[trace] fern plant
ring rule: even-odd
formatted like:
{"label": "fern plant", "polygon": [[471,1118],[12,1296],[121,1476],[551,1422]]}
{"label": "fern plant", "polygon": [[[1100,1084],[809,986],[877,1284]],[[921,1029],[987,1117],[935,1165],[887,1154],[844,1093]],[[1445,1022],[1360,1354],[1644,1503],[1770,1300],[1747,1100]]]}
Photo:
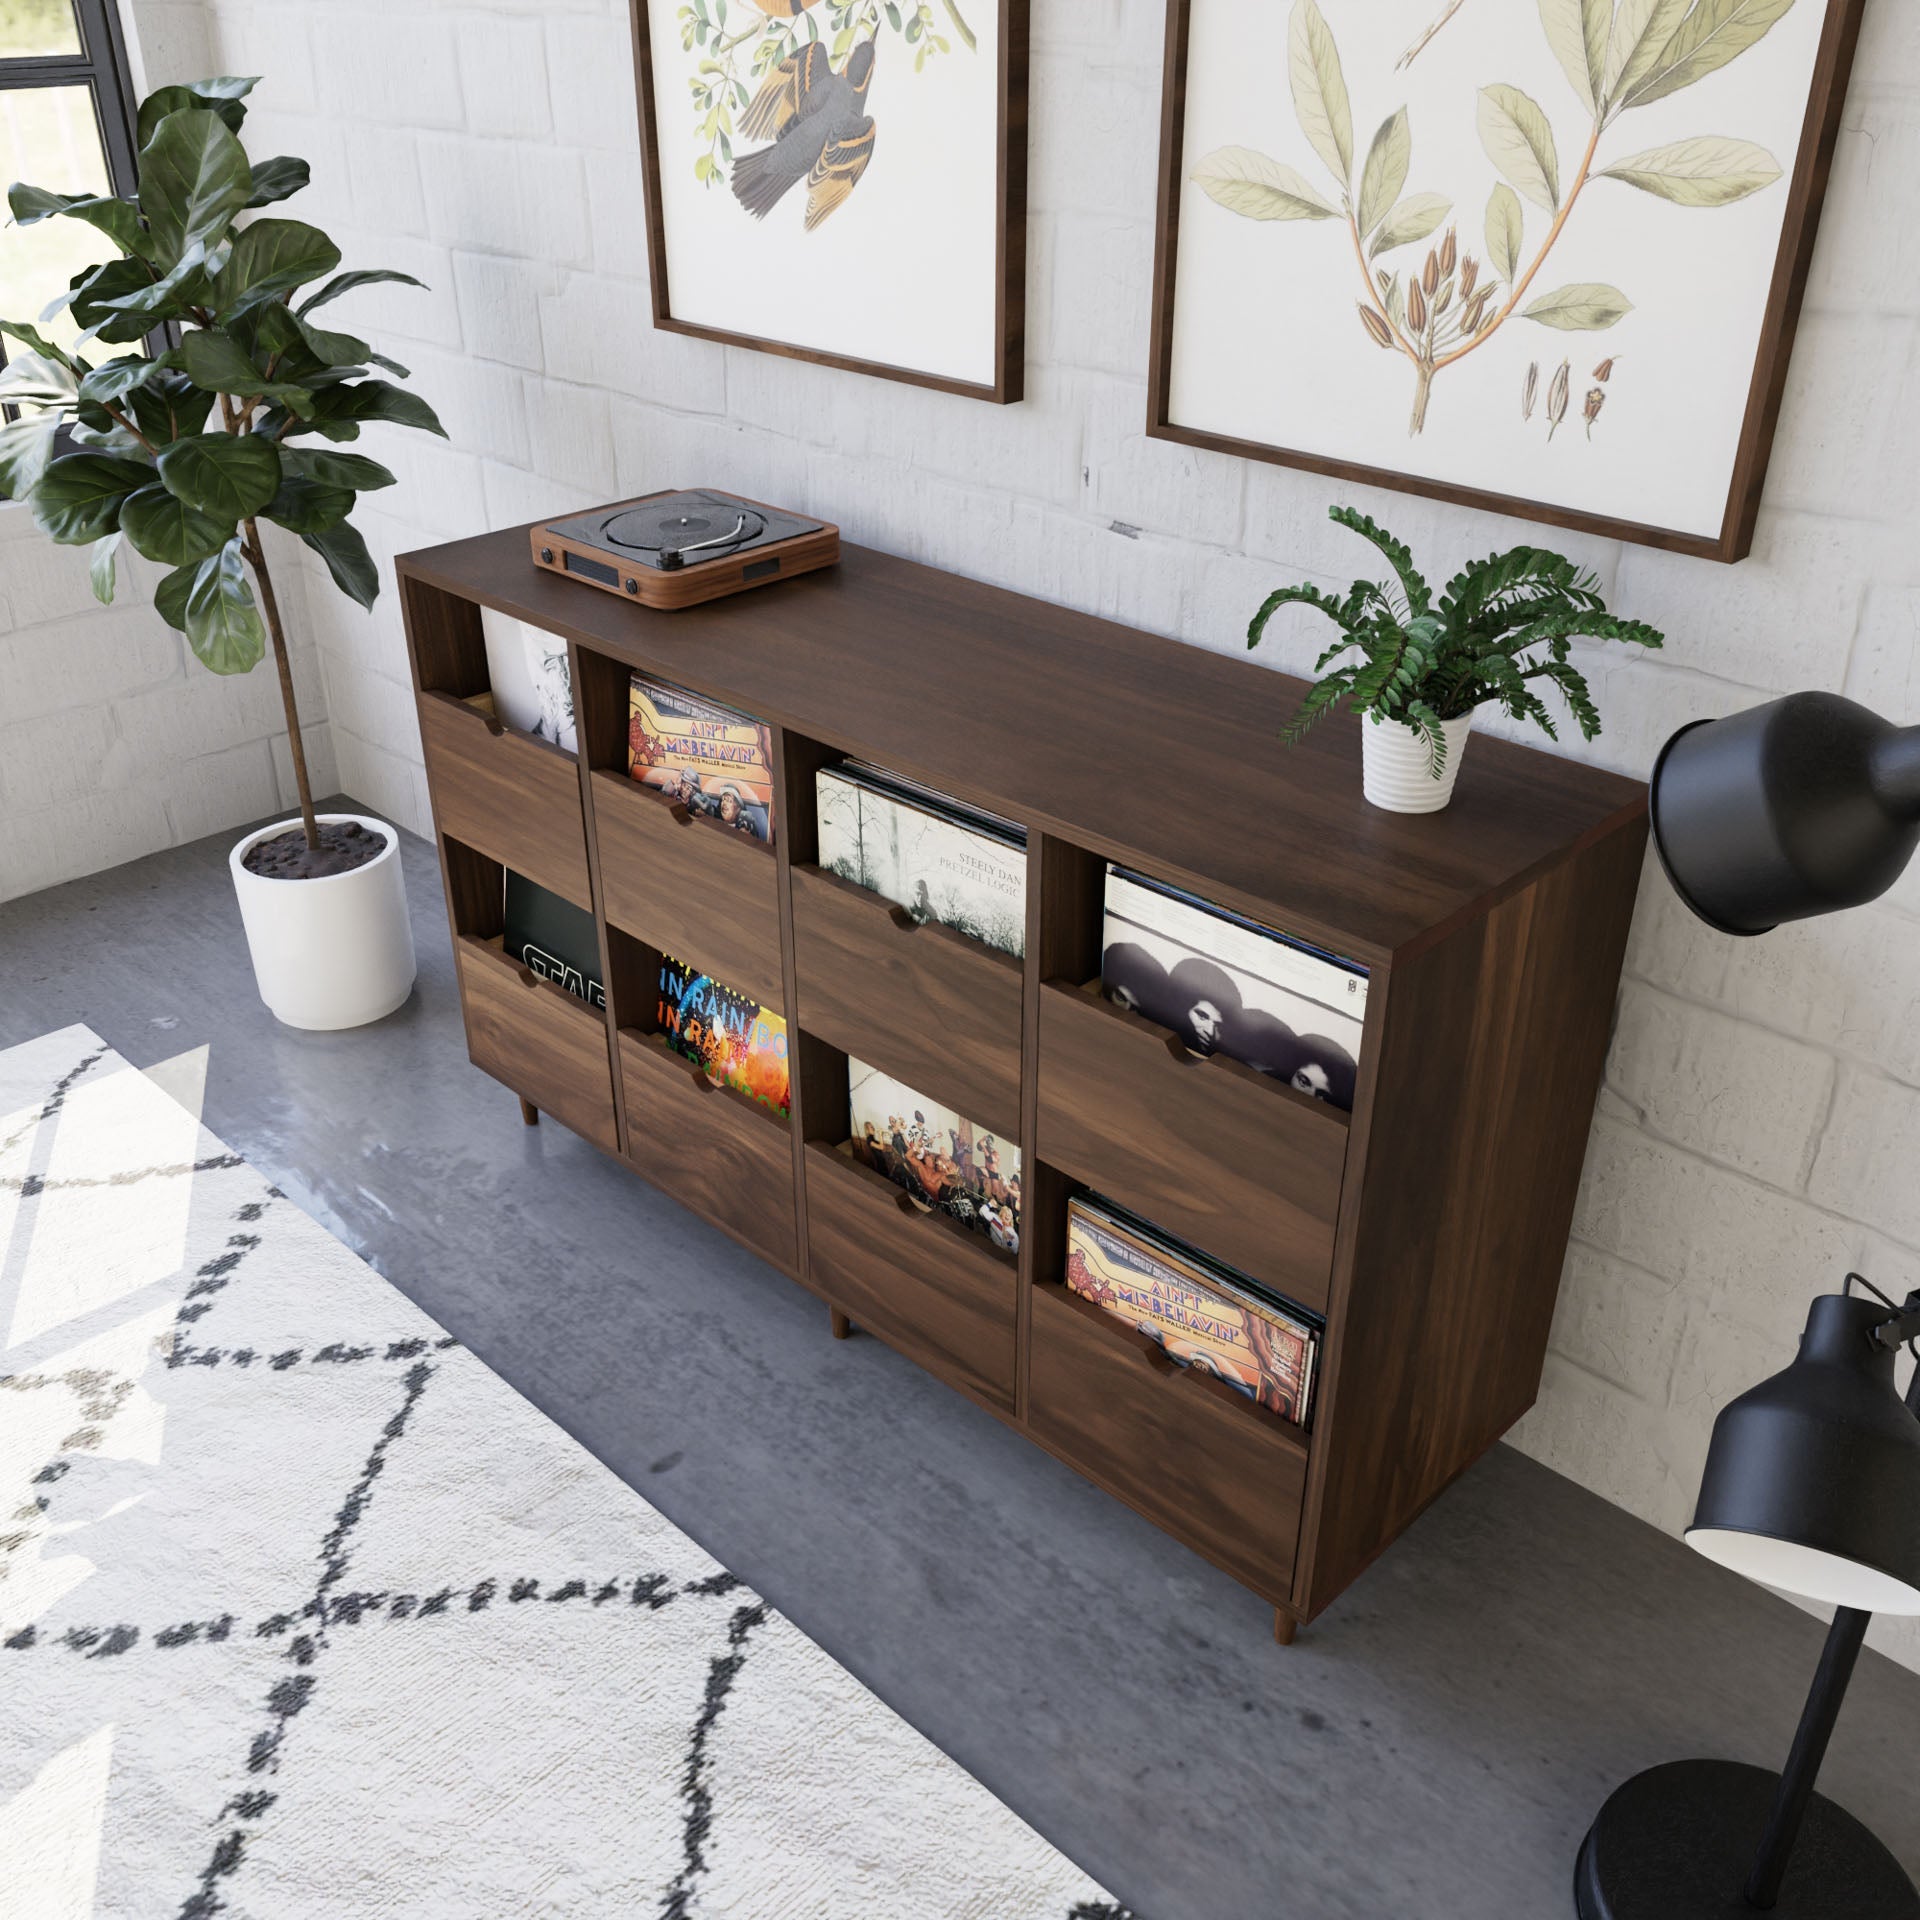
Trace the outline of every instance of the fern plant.
{"label": "fern plant", "polygon": [[1517,719],[1534,721],[1554,740],[1559,734],[1540,689],[1557,688],[1585,739],[1596,738],[1602,727],[1587,682],[1569,656],[1574,638],[1611,639],[1659,649],[1663,636],[1651,626],[1608,613],[1594,578],[1562,555],[1524,546],[1468,563],[1446,586],[1436,602],[1408,547],[1357,509],[1335,505],[1329,516],[1378,546],[1393,571],[1389,584],[1362,577],[1340,598],[1305,583],[1269,594],[1248,626],[1248,647],[1257,647],[1274,612],[1292,603],[1314,607],[1334,621],[1342,635],[1315,663],[1316,680],[1281,733],[1291,745],[1328,713],[1343,707],[1378,723],[1410,726],[1427,746],[1431,776],[1442,778],[1448,749],[1442,724],[1491,701]]}

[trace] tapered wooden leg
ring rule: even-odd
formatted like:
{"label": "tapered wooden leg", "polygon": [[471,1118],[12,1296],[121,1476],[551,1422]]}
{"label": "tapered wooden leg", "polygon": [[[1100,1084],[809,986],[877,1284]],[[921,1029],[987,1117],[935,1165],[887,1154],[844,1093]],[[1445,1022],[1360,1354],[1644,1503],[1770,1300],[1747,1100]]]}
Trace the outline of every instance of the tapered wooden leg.
{"label": "tapered wooden leg", "polygon": [[523,1123],[528,1126],[533,1126],[539,1123],[539,1109],[523,1097],[519,1101]]}
{"label": "tapered wooden leg", "polygon": [[830,1326],[832,1337],[837,1340],[843,1340],[849,1337],[852,1331],[852,1323],[845,1313],[837,1309],[830,1308]]}
{"label": "tapered wooden leg", "polygon": [[1274,1614],[1274,1638],[1276,1643],[1283,1646],[1289,1646],[1294,1643],[1299,1623],[1293,1614],[1282,1608],[1276,1606]]}

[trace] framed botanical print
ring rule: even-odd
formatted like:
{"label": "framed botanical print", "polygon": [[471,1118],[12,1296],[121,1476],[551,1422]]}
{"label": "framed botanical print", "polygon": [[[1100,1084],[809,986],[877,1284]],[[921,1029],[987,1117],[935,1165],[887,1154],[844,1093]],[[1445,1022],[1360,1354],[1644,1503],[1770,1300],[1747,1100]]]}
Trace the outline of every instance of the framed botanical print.
{"label": "framed botanical print", "polygon": [[1194,444],[1727,561],[1748,551],[1864,0],[1171,0],[1168,21],[1149,433]]}
{"label": "framed botanical print", "polygon": [[631,0],[655,325],[664,329],[1005,403],[1022,397],[1026,166],[1027,0]]}

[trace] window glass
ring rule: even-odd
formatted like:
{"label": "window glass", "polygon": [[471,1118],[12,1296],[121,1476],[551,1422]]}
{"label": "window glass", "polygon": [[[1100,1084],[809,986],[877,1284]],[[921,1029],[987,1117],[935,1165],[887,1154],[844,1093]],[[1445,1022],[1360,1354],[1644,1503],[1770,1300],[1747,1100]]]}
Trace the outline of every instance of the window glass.
{"label": "window glass", "polygon": [[[109,174],[88,85],[0,90],[0,182],[20,181],[71,194],[109,193]],[[23,228],[10,223],[0,229],[0,317],[37,324],[42,310],[66,289],[78,270],[115,256],[118,251],[106,235],[82,221],[57,217]],[[40,328],[55,343],[70,347],[80,330],[65,310]],[[5,8],[22,0],[0,0],[0,21]]]}
{"label": "window glass", "polygon": [[82,43],[71,0],[0,0],[0,59],[59,56],[78,57],[82,52]]}

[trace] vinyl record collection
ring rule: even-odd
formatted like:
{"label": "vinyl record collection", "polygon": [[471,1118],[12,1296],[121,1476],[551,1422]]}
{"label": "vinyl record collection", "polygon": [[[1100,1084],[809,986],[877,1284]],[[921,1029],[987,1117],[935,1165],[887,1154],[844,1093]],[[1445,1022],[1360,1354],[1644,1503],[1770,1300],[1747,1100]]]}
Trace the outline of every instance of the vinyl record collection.
{"label": "vinyl record collection", "polygon": [[[1355,1095],[1369,982],[1365,968],[1137,871],[1108,865],[1102,907],[1100,991],[1124,1011],[1164,1029],[1191,1053],[1232,1059],[1308,1098],[1350,1110]],[[1265,1286],[1105,1197],[1080,1191],[1066,1208],[1065,1282],[1070,1291],[1156,1342],[1176,1364],[1208,1373],[1290,1423],[1310,1424],[1323,1321]],[[886,769],[850,758],[820,769],[814,781],[819,864],[924,922],[938,922],[1014,957],[1025,954],[1028,838],[1020,824]],[[849,1155],[898,1186],[918,1208],[943,1214],[1013,1255],[1023,1230],[1020,1147],[859,1059],[848,1057]],[[766,842],[777,828],[770,731],[764,723],[635,671],[630,692],[628,773],[688,810]],[[662,955],[656,1021],[666,1044],[711,1077],[784,1118],[790,1099],[787,1023],[779,1014],[682,961]],[[506,876],[506,952],[593,1005],[605,1005],[591,916],[512,872]],[[543,726],[550,738],[571,735],[570,710]]]}

